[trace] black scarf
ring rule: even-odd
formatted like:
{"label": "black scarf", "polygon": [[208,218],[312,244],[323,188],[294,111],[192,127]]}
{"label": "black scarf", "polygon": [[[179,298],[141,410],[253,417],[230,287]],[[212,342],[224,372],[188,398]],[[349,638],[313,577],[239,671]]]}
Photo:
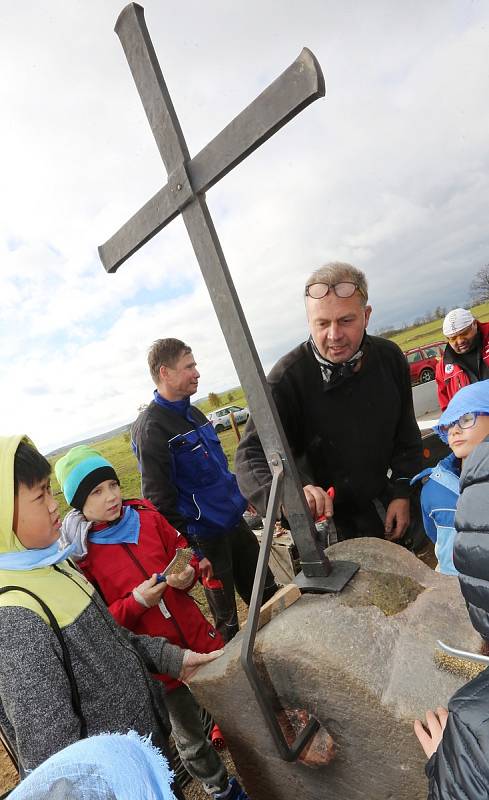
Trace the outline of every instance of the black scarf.
{"label": "black scarf", "polygon": [[334,363],[328,360],[321,355],[311,335],[309,341],[313,353],[320,366],[323,380],[323,390],[327,391],[341,384],[346,380],[355,374],[355,369],[363,355],[362,347],[365,337],[365,332],[359,349],[352,358],[345,362],[338,363]]}

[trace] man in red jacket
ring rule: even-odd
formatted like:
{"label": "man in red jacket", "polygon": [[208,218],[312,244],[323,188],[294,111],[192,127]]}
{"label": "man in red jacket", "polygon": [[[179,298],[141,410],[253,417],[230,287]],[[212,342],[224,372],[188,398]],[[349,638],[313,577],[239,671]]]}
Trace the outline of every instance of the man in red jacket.
{"label": "man in red jacket", "polygon": [[[119,480],[113,466],[99,453],[84,445],[73,448],[55,464],[55,472],[68,503],[74,508],[63,520],[61,539],[77,545],[74,557],[85,575],[98,589],[118,623],[136,633],[163,637],[172,643],[197,652],[210,653],[224,646],[222,637],[205,618],[188,591],[194,584],[199,573],[198,560],[193,555],[188,565],[177,573],[163,574],[179,549],[187,547],[187,542],[167,521],[148,500],[122,500]],[[168,675],[154,675],[165,684],[165,701],[172,725],[172,733],[182,761],[192,776],[201,781],[207,793],[220,800],[248,800],[247,796],[234,777],[229,780],[226,768],[206,736],[200,717],[200,710],[188,687]]]}
{"label": "man in red jacket", "polygon": [[475,320],[471,312],[462,308],[452,309],[446,316],[443,325],[443,333],[448,339],[444,354],[437,366],[435,376],[437,382],[438,398],[440,407],[444,412],[450,400],[458,390],[464,386],[489,378],[489,323],[481,323]]}

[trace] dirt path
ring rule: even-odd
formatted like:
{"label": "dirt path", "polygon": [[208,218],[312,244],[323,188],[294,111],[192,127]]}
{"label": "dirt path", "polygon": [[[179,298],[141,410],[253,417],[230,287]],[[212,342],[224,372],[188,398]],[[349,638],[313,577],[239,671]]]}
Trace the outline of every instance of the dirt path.
{"label": "dirt path", "polygon": [[18,780],[18,776],[7,754],[0,743],[0,796],[14,786]]}
{"label": "dirt path", "polygon": [[[194,780],[186,786],[183,790],[186,800],[209,800],[209,795],[204,790],[201,783],[195,780]],[[220,751],[220,755],[226,766],[230,776],[237,775],[236,769],[228,750]]]}

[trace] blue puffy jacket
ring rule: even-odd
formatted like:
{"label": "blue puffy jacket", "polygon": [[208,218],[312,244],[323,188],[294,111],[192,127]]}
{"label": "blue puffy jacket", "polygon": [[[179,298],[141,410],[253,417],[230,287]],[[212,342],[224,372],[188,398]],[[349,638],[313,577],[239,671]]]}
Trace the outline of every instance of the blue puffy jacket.
{"label": "blue puffy jacket", "polygon": [[454,575],[458,574],[453,562],[453,549],[456,532],[454,522],[456,506],[459,496],[460,461],[451,453],[432,468],[427,468],[414,477],[411,482],[413,484],[424,477],[429,476],[421,491],[421,503],[424,525],[426,534],[435,544],[435,553],[439,563],[438,569],[442,574]]}

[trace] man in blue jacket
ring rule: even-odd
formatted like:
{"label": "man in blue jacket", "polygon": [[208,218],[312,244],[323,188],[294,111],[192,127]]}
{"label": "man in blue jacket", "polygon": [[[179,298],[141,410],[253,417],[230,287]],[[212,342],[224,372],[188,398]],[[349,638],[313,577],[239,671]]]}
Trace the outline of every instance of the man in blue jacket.
{"label": "man in blue jacket", "polygon": [[[229,641],[239,630],[235,597],[235,588],[246,604],[250,602],[259,549],[256,537],[241,517],[248,504],[240,492],[234,475],[229,471],[226,457],[212,425],[201,411],[190,404],[190,398],[197,390],[200,376],[190,347],[178,339],[168,338],[155,341],[147,355],[150,372],[156,386],[153,400],[137,419],[132,428],[132,444],[140,465],[143,493],[180,533],[184,534],[199,558],[206,595],[217,627],[225,641]],[[268,600],[277,589],[272,573],[268,571],[263,600]]]}

